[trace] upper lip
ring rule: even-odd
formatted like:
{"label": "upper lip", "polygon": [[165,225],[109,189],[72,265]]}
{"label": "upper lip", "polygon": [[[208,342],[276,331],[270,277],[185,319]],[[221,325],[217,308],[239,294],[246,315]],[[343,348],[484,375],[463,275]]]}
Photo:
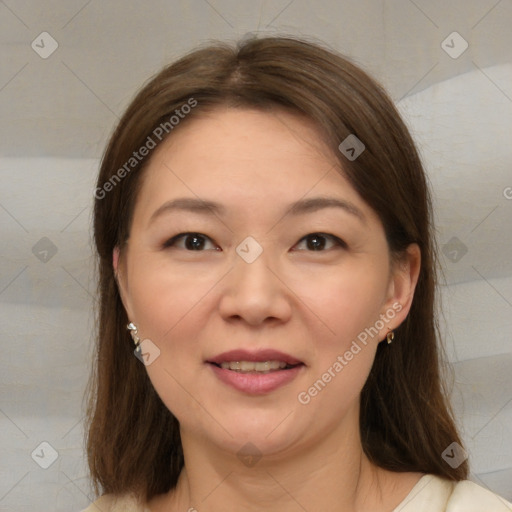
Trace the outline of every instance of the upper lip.
{"label": "upper lip", "polygon": [[207,360],[208,363],[214,363],[219,365],[224,362],[241,361],[261,362],[270,361],[283,361],[290,365],[300,364],[303,362],[288,354],[271,349],[263,349],[252,351],[238,349],[224,352]]}

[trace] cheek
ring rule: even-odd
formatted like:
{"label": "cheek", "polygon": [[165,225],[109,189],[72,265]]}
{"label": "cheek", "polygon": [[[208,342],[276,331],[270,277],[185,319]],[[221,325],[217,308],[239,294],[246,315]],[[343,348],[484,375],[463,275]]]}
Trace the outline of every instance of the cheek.
{"label": "cheek", "polygon": [[302,403],[310,399],[319,416],[325,416],[326,420],[335,411],[334,417],[340,418],[355,401],[363,388],[373,363],[379,336],[375,325],[379,317],[386,290],[386,273],[376,266],[374,271],[369,271],[367,266],[363,272],[354,266],[349,271],[337,273],[334,279],[332,273],[328,280],[316,281],[316,285],[309,284],[302,287],[301,294],[317,319],[311,329],[310,335],[314,343],[314,363],[311,368],[310,378],[302,390]]}
{"label": "cheek", "polygon": [[179,323],[186,323],[191,315],[197,315],[196,308],[205,297],[212,284],[212,275],[202,274],[185,269],[171,267],[159,257],[141,254],[134,257],[130,276],[130,296],[134,317],[140,324],[140,333],[147,337],[152,337],[163,342],[168,338],[172,339],[174,330]]}
{"label": "cheek", "polygon": [[159,255],[141,253],[133,256],[130,278],[130,296],[134,317],[138,325],[140,334],[144,337],[152,340],[161,348],[162,356],[170,354],[192,353],[196,349],[198,334],[202,325],[207,321],[211,295],[209,293],[218,278],[214,272],[200,271],[190,263],[187,268],[169,264]]}
{"label": "cheek", "polygon": [[383,268],[379,266],[361,268],[356,265],[347,266],[338,272],[330,272],[323,276],[318,276],[314,279],[303,279],[294,283],[301,299],[319,321],[318,332],[322,332],[322,344],[342,349],[366,329],[374,325],[378,318],[386,296],[387,286],[387,276]]}
{"label": "cheek", "polygon": [[200,417],[204,412],[197,401],[200,394],[195,383],[196,377],[202,369],[202,360],[198,355],[200,351],[198,334],[201,321],[208,313],[203,309],[208,305],[204,298],[211,287],[207,282],[196,281],[192,278],[174,273],[146,270],[133,275],[131,284],[132,302],[141,336],[151,340],[159,350],[159,356],[146,369],[153,386],[165,405],[181,422],[189,418]]}

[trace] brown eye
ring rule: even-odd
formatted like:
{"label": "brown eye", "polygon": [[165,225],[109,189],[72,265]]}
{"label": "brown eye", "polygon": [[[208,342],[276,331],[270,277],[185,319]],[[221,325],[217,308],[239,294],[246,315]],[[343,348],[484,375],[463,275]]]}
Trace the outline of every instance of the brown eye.
{"label": "brown eye", "polygon": [[322,252],[326,250],[326,245],[329,245],[329,240],[332,246],[328,246],[327,249],[337,246],[344,248],[348,247],[345,242],[334,235],[318,233],[313,233],[308,235],[301,239],[297,245],[300,245],[304,240],[306,243],[306,249],[309,251],[317,251]]}
{"label": "brown eye", "polygon": [[[167,248],[174,247],[187,250],[188,251],[203,251],[207,242],[211,240],[205,235],[198,233],[181,233],[169,239],[162,247]],[[183,239],[184,243],[178,243]],[[218,249],[214,247],[214,250],[218,250]]]}

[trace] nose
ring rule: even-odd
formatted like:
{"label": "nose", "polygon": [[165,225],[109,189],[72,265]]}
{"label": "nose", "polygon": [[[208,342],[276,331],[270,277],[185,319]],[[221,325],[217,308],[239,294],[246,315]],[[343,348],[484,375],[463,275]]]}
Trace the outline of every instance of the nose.
{"label": "nose", "polygon": [[220,313],[226,321],[241,320],[252,326],[257,326],[263,323],[280,322],[285,322],[291,317],[293,294],[287,286],[276,265],[271,264],[265,250],[250,264],[237,254],[234,260],[234,266],[223,281],[223,288],[219,306]]}

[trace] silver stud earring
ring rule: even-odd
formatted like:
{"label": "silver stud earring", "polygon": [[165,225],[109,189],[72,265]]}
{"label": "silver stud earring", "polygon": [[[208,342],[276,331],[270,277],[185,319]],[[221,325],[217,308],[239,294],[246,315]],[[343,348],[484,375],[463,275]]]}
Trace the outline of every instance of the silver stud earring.
{"label": "silver stud earring", "polygon": [[137,351],[141,351],[140,343],[140,339],[138,335],[138,331],[136,325],[132,322],[131,322],[127,325],[127,329],[131,330],[130,331],[130,334],[134,342]]}

